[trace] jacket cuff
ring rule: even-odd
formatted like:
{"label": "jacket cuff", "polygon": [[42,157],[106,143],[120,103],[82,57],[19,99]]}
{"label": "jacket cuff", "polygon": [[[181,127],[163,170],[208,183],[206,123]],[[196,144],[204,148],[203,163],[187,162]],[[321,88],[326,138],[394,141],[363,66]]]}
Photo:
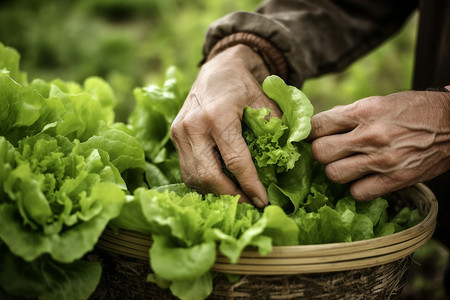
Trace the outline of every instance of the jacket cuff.
{"label": "jacket cuff", "polygon": [[254,34],[246,32],[237,32],[226,36],[220,40],[213,46],[206,59],[207,61],[226,49],[239,44],[245,45],[261,56],[271,74],[277,75],[286,81],[288,74],[288,69],[286,61],[284,57],[280,51],[268,41]]}

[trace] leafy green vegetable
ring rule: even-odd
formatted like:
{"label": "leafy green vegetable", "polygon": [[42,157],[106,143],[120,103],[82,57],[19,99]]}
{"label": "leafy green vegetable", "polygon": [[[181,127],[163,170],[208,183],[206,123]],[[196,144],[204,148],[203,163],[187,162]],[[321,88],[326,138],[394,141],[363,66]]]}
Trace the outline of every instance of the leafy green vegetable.
{"label": "leafy green vegetable", "polygon": [[100,279],[101,273],[101,267],[99,263],[88,262],[84,261],[78,261],[68,264],[59,263],[46,256],[41,257],[30,263],[25,261],[11,253],[4,244],[0,243],[0,282],[0,286],[10,295],[16,296],[22,299],[24,295],[28,298],[35,298],[45,300],[58,299],[70,300],[87,299],[95,290]]}
{"label": "leafy green vegetable", "polygon": [[309,135],[312,106],[304,94],[275,76],[268,77],[263,84],[263,91],[280,106],[283,118],[268,118],[270,111],[266,108],[255,110],[248,107],[244,112],[244,137],[247,142],[259,175],[267,190],[271,204],[262,211],[229,195],[200,195],[182,184],[177,154],[169,134],[170,125],[181,106],[186,94],[181,85],[180,77],[175,68],[168,69],[163,87],[154,85],[134,90],[137,105],[126,124],[114,122],[115,97],[109,85],[98,77],[87,78],[83,85],[57,80],[47,82],[37,79],[28,84],[25,73],[19,71],[17,52],[0,44],[0,176],[0,294],[15,297],[32,297],[42,299],[87,299],[97,285],[101,271],[98,264],[83,262],[82,257],[93,248],[105,227],[129,229],[151,235],[154,241],[150,251],[150,263],[154,273],[147,278],[182,299],[204,299],[212,292],[212,279],[210,270],[219,251],[233,263],[237,262],[243,250],[248,246],[256,247],[261,255],[271,252],[273,246],[354,241],[389,234],[417,224],[421,219],[417,211],[405,208],[393,217],[387,215],[388,202],[381,198],[365,203],[357,203],[350,195],[346,186],[334,184],[325,175],[324,168],[313,159],[309,144],[303,141]]}
{"label": "leafy green vegetable", "polygon": [[180,75],[174,67],[167,69],[165,84],[161,87],[155,85],[151,85],[147,87],[134,89],[134,93],[136,100],[136,107],[130,116],[128,122],[135,129],[137,139],[143,144],[146,155],[152,163],[160,163],[170,156],[170,152],[175,150],[167,145],[170,141],[170,125],[181,107],[184,101],[186,94],[181,88]]}
{"label": "leafy green vegetable", "polygon": [[308,136],[311,128],[310,119],[313,113],[313,107],[307,97],[295,87],[286,85],[281,78],[273,75],[265,79],[262,86],[265,93],[276,102],[283,112],[283,116],[281,119],[274,117],[267,120],[270,112],[269,108],[253,109],[249,107],[245,107],[243,120],[245,125],[243,135],[248,145],[260,179],[267,190],[270,202],[281,207],[287,212],[294,213],[306,199],[309,192],[311,181],[311,171],[312,155],[307,144],[300,142]]}
{"label": "leafy green vegetable", "polygon": [[[151,233],[154,242],[150,250],[150,261],[152,270],[156,273],[149,278],[163,287],[169,287],[173,293],[183,299],[192,299],[201,294],[204,299],[212,290],[212,278],[209,271],[216,258],[217,245],[221,253],[235,263],[246,246],[255,246],[263,256],[272,250],[272,245],[297,245],[299,231],[294,221],[285,214],[281,208],[274,206],[269,207],[262,213],[250,204],[238,204],[239,197],[225,195],[217,196],[210,194],[203,196],[188,189],[183,185],[178,184],[152,189],[141,188],[135,191],[133,198],[125,205],[121,215],[113,221],[112,225],[127,229],[140,230],[145,233]],[[191,287],[196,285],[196,291]]]}
{"label": "leafy green vegetable", "polygon": [[[0,205],[0,237],[10,248],[11,252],[27,261],[31,261],[45,253],[49,253],[55,260],[68,263],[80,258],[87,252],[92,250],[97,241],[110,219],[119,215],[124,198],[123,192],[112,183],[99,183],[93,186],[89,194],[83,195],[78,204],[80,208],[71,214],[67,208],[74,204],[69,204],[70,199],[66,196],[62,199],[66,200],[66,206],[57,206],[57,209],[61,210],[61,214],[53,214],[49,203],[44,202],[44,196],[40,195],[34,184],[26,183],[20,186],[28,196],[23,198],[13,199],[17,202],[33,201],[33,195],[42,203],[31,209],[25,205],[17,207],[15,203],[5,203]],[[23,222],[31,226],[23,226]],[[42,231],[36,231],[42,226]],[[63,229],[63,225],[70,226]],[[53,222],[48,221],[54,218]],[[43,220],[46,223],[40,224]]]}
{"label": "leafy green vegetable", "polygon": [[[144,171],[144,152],[142,146],[132,135],[132,131],[118,124],[113,125],[115,98],[109,85],[100,78],[88,78],[82,86],[76,83],[57,80],[48,83],[42,80],[35,80],[28,84],[26,74],[19,71],[18,64],[19,56],[15,51],[0,44],[0,233],[0,248],[1,256],[0,285],[6,293],[19,297],[36,297],[40,299],[85,299],[95,289],[100,277],[100,265],[79,260],[88,252],[92,250],[109,222],[120,214],[128,187],[120,173],[139,168]],[[25,277],[22,270],[27,270]]]}

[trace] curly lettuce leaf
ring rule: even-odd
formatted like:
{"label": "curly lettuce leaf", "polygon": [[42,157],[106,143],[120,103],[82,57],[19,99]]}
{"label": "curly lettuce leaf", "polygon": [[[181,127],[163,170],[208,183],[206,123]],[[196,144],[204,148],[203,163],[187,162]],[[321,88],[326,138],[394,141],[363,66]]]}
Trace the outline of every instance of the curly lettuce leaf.
{"label": "curly lettuce leaf", "polygon": [[[262,255],[269,253],[274,245],[293,245],[298,244],[298,226],[277,206],[267,207],[264,212],[260,212],[250,204],[238,203],[239,197],[224,195],[216,196],[209,194],[203,196],[186,188],[186,186],[177,184],[151,189],[140,188],[136,190],[133,197],[125,205],[121,215],[117,219],[112,221],[112,226],[123,225],[136,229],[142,229],[144,233],[151,233],[154,241],[150,250],[150,263],[155,274],[150,276],[151,280],[170,288],[173,293],[184,299],[191,299],[191,295],[202,295],[202,299],[211,292],[212,284],[209,271],[215,261],[218,247],[219,251],[233,262],[237,262],[242,250],[249,246],[255,246]],[[185,285],[189,282],[198,286],[194,289]]]}
{"label": "curly lettuce leaf", "polygon": [[98,149],[91,149],[81,154],[79,142],[73,142],[62,136],[52,137],[46,134],[40,134],[20,141],[15,158],[15,168],[11,167],[7,178],[2,185],[9,200],[0,205],[0,237],[10,248],[13,253],[28,261],[32,260],[47,252],[55,259],[62,262],[71,262],[93,248],[99,236],[109,221],[119,215],[125,196],[123,190],[124,184],[116,168],[110,161],[107,153]]}
{"label": "curly lettuce leaf", "polygon": [[22,258],[26,261],[31,262],[43,254],[48,253],[54,260],[66,263],[70,263],[80,258],[87,252],[92,250],[97,242],[99,237],[107,225],[109,221],[119,215],[124,199],[124,193],[119,188],[112,184],[108,183],[98,183],[92,187],[90,194],[85,197],[86,201],[97,204],[93,208],[99,211],[88,220],[74,224],[68,228],[64,228],[59,232],[54,232],[47,234],[42,231],[38,231],[23,225],[19,210],[14,204],[6,203],[0,205],[0,237],[8,246],[13,254]]}
{"label": "curly lettuce leaf", "polygon": [[20,139],[24,137],[25,133],[20,130],[24,127],[32,126],[40,117],[40,111],[42,104],[42,97],[38,94],[29,88],[24,87],[16,82],[6,74],[0,72],[0,135],[4,136],[15,144]]}
{"label": "curly lettuce leaf", "polygon": [[288,213],[293,213],[303,204],[308,196],[311,182],[312,162],[312,156],[306,144],[300,142],[308,136],[311,128],[310,119],[313,113],[313,108],[307,97],[295,87],[286,85],[280,77],[270,76],[263,81],[263,90],[270,98],[276,102],[283,112],[283,116],[281,119],[274,117],[269,118],[270,110],[266,108],[254,109],[247,106],[244,111],[243,121],[245,125],[243,135],[247,143],[261,181],[267,190],[270,203],[280,206]]}
{"label": "curly lettuce leaf", "polygon": [[53,135],[60,134],[69,138],[84,141],[90,137],[99,133],[107,126],[112,125],[114,118],[113,106],[115,105],[115,99],[111,89],[107,83],[98,78],[88,78],[85,82],[85,89],[75,83],[69,83],[58,80],[48,83],[42,80],[35,80],[30,84],[25,83],[20,84],[11,77],[9,72],[0,72],[0,135],[5,137],[14,145],[24,137],[34,135],[44,131]]}

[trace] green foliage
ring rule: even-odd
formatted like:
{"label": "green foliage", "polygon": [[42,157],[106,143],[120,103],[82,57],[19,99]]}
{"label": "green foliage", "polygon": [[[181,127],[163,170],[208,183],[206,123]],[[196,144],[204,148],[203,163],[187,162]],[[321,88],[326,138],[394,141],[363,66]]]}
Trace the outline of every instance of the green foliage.
{"label": "green foliage", "polygon": [[311,128],[310,119],[313,113],[313,107],[305,94],[295,87],[286,85],[279,77],[273,75],[266,78],[263,83],[263,91],[276,103],[284,113],[281,119],[274,117],[267,120],[270,112],[269,108],[253,109],[249,107],[245,107],[243,121],[245,125],[243,133],[256,167],[260,179],[267,190],[270,202],[281,207],[287,212],[295,212],[307,196],[311,182],[311,169],[312,155],[308,145],[302,142],[309,134]]}
{"label": "green foliage", "polygon": [[[347,242],[368,239],[402,230],[420,220],[416,210],[403,209],[393,217],[387,215],[388,200],[381,198],[362,203],[356,202],[349,193],[348,187],[332,183],[326,176],[323,166],[313,160],[309,145],[301,140],[309,135],[310,127],[303,123],[310,123],[312,107],[308,99],[298,90],[285,84],[278,78],[271,76],[263,87],[282,109],[292,109],[295,113],[281,119],[274,117],[266,121],[269,110],[245,108],[244,119],[246,126],[244,134],[260,176],[265,174],[267,166],[273,173],[273,181],[266,185],[270,204],[262,211],[247,203],[238,204],[239,196],[208,194],[204,196],[190,190],[180,183],[150,189],[138,188],[124,206],[121,215],[110,223],[112,227],[135,230],[152,235],[153,243],[150,249],[150,262],[153,272],[148,279],[163,288],[169,288],[173,294],[182,299],[204,299],[212,292],[212,278],[209,271],[215,261],[218,250],[233,263],[237,262],[242,251],[249,246],[256,247],[261,255],[269,253],[273,246],[280,246]],[[156,177],[155,182],[165,182]],[[155,172],[153,167],[147,171]],[[268,151],[271,155],[262,155]]]}
{"label": "green foliage", "polygon": [[211,22],[228,13],[239,10],[253,10],[260,1],[254,0],[245,1],[231,0],[212,1],[152,0],[113,1],[99,0],[55,1],[51,0],[33,1],[1,1],[0,6],[0,41],[17,49],[22,56],[23,67],[32,78],[38,77],[47,80],[59,78],[81,82],[88,76],[99,76],[106,79],[112,86],[120,100],[116,107],[116,116],[118,121],[126,121],[129,113],[133,110],[134,102],[132,91],[134,87],[160,83],[164,78],[164,72],[169,66],[176,65],[187,77],[187,87],[192,84],[198,70],[197,66],[201,59],[201,47],[206,30]]}
{"label": "green foliage", "polygon": [[[0,56],[2,60],[0,79],[0,119],[1,123],[0,132],[0,189],[0,258],[5,260],[0,275],[0,287],[14,296],[29,296],[42,299],[86,299],[94,290],[100,277],[100,266],[95,263],[87,263],[79,260],[88,252],[92,250],[109,221],[119,215],[128,192],[126,184],[121,174],[131,169],[140,169],[144,172],[144,151],[140,143],[121,124],[113,124],[115,99],[111,88],[105,81],[96,77],[88,78],[82,86],[74,82],[34,80],[28,84],[25,74],[19,71],[17,52],[0,44]],[[23,268],[30,271],[23,277]]]}
{"label": "green foliage", "polygon": [[0,270],[0,284],[9,295],[5,295],[6,299],[10,299],[11,295],[21,299],[27,298],[47,300],[71,300],[86,299],[93,293],[100,279],[101,273],[101,268],[99,264],[82,261],[78,261],[68,264],[59,263],[45,256],[39,258],[30,263],[25,261],[18,257],[13,255],[0,240],[0,263],[2,267]]}

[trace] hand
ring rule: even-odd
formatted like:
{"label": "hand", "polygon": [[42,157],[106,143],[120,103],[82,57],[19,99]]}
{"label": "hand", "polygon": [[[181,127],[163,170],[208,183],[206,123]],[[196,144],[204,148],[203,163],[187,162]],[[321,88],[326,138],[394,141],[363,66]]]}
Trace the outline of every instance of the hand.
{"label": "hand", "polygon": [[[268,198],[264,187],[260,181],[252,161],[250,153],[242,135],[241,123],[244,107],[248,105],[254,108],[269,107],[274,115],[279,116],[280,112],[275,104],[263,93],[260,84],[269,73],[261,57],[245,45],[238,45],[225,50],[203,65],[182,108],[173,123],[171,129],[171,135],[179,154],[180,165],[184,182],[189,186],[203,193],[209,192],[220,194],[241,195],[240,200],[262,207],[268,204]],[[221,158],[227,168],[235,177],[239,183],[239,187],[223,172]]]}
{"label": "hand", "polygon": [[402,92],[382,97],[371,97],[363,99],[349,105],[336,107],[328,111],[319,113],[312,118],[312,130],[309,138],[315,139],[312,144],[313,155],[320,162],[327,165],[325,169],[328,177],[338,183],[351,183],[350,191],[356,200],[368,200],[419,182],[425,181],[440,175],[450,168],[450,93],[440,92]]}

